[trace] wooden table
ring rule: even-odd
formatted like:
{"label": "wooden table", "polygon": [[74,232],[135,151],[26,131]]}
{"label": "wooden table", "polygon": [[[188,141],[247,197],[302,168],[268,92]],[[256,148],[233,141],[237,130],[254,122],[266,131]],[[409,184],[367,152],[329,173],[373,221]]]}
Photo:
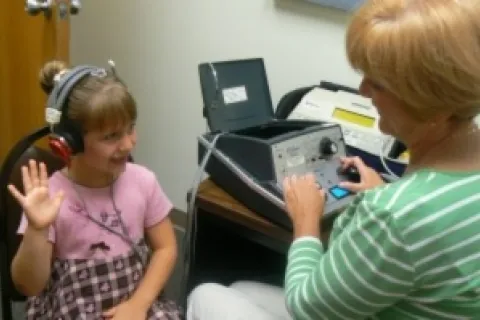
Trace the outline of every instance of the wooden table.
{"label": "wooden table", "polygon": [[[288,247],[292,240],[292,232],[270,222],[247,208],[222,189],[209,179],[206,179],[200,185],[197,194],[196,205],[198,209],[201,209],[202,214],[212,214],[221,219],[225,219],[239,227],[243,227],[244,231],[248,230],[252,233],[257,233],[257,236],[268,239],[268,242],[276,242],[275,247],[283,247],[282,251]],[[261,244],[266,244],[264,240]]]}
{"label": "wooden table", "polygon": [[[250,210],[222,189],[209,179],[206,179],[200,185],[197,194],[196,207],[201,210],[201,214],[211,214],[216,216],[217,218],[227,220],[242,230],[243,235],[248,237],[264,245],[270,246],[274,249],[285,253],[292,240],[292,232],[270,222],[261,216]],[[322,223],[321,241],[327,244],[334,218]]]}

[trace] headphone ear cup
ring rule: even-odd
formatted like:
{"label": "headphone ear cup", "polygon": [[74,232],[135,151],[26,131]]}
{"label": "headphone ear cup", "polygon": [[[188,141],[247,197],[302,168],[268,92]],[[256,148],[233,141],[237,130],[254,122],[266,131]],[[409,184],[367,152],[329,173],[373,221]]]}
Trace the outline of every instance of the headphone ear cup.
{"label": "headphone ear cup", "polygon": [[59,157],[69,166],[71,161],[72,151],[70,147],[63,137],[59,136],[50,136],[49,139],[49,146],[53,153]]}
{"label": "headphone ear cup", "polygon": [[68,119],[65,119],[62,123],[58,125],[53,129],[49,144],[51,149],[68,164],[70,163],[71,157],[83,151],[83,137],[79,128],[76,124]]}

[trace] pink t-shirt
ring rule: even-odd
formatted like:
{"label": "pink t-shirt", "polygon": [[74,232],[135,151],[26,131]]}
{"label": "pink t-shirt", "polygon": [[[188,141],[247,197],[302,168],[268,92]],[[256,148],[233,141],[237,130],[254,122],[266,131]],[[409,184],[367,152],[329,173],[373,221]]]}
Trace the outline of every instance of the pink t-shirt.
{"label": "pink t-shirt", "polygon": [[[55,257],[62,259],[81,259],[110,257],[125,253],[131,249],[130,245],[116,235],[87,218],[86,214],[121,234],[123,230],[113,206],[110,187],[100,188],[88,188],[74,183],[58,170],[49,178],[49,188],[52,195],[62,189],[66,194],[57,217],[49,232],[49,240],[54,243]],[[125,170],[118,178],[113,185],[113,195],[116,206],[127,229],[129,238],[136,242],[144,237],[144,230],[157,224],[167,217],[172,208],[172,204],[161,188],[154,173],[148,169],[137,164],[128,163]],[[23,215],[18,232],[23,234],[27,226],[28,222]],[[103,242],[111,249],[105,251],[91,246]],[[85,202],[87,213],[84,209],[82,198]]]}

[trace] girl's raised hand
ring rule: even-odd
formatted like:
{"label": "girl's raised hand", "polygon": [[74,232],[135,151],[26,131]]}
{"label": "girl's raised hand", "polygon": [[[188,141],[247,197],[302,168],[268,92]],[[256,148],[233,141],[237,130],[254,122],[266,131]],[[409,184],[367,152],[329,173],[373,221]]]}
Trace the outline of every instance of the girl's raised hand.
{"label": "girl's raised hand", "polygon": [[42,230],[48,228],[54,221],[57,215],[64,196],[62,191],[57,192],[52,198],[49,193],[47,168],[44,163],[37,164],[35,160],[30,160],[28,166],[23,166],[21,170],[24,190],[24,195],[13,185],[8,185],[9,190],[13,196],[19,203],[22,207],[29,222],[29,226],[37,230]]}

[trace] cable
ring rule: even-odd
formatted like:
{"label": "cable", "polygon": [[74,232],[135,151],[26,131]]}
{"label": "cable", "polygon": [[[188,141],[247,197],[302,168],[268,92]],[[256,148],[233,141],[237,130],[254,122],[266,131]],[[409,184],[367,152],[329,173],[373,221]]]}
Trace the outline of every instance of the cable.
{"label": "cable", "polygon": [[382,165],[389,175],[390,174],[392,177],[397,178],[401,178],[391,170],[387,163],[385,159],[386,158],[384,150],[385,149],[386,141],[385,139],[382,144],[380,146],[380,150],[379,157],[382,164]]}
{"label": "cable", "polygon": [[199,141],[205,148],[212,149],[212,152],[215,156],[220,161],[234,174],[247,186],[261,195],[266,199],[279,208],[285,211],[285,202],[281,199],[275,194],[265,187],[257,180],[256,180],[251,176],[243,171],[241,167],[237,164],[234,161],[219,150],[212,147],[210,142],[200,135],[198,138]]}
{"label": "cable", "polygon": [[148,259],[148,252],[146,255],[142,254],[139,247],[132,238],[129,237],[128,229],[126,227],[121,215],[121,210],[119,210],[116,203],[113,188],[114,190],[114,182],[110,185],[109,190],[110,198],[112,205],[122,229],[122,233],[118,232],[104,223],[102,223],[94,218],[93,217],[87,207],[86,202],[79,189],[76,183],[72,178],[68,170],[68,176],[75,192],[82,204],[83,209],[86,214],[86,218],[96,224],[101,228],[105,229],[111,233],[116,235],[123,240],[126,244],[130,246],[136,256],[144,269],[146,268]]}
{"label": "cable", "polygon": [[194,180],[192,190],[187,206],[187,230],[185,231],[184,244],[184,271],[181,283],[181,295],[185,300],[185,306],[186,304],[186,289],[188,282],[188,278],[191,262],[191,257],[195,255],[191,248],[192,243],[194,248],[196,233],[196,219],[195,204],[196,196],[202,175],[204,172],[209,159],[213,153],[219,161],[220,161],[245,184],[260,194],[280,209],[285,210],[285,202],[274,194],[269,190],[262,186],[255,180],[243,171],[227,156],[215,148],[215,145],[219,137],[225,133],[219,133],[213,138],[212,142],[210,142],[202,136],[198,136],[198,141],[208,150],[203,157]]}
{"label": "cable", "polygon": [[[196,228],[197,222],[195,204],[198,188],[202,180],[202,177],[205,172],[205,169],[218,139],[225,133],[220,133],[215,135],[211,143],[202,143],[207,151],[204,155],[195,175],[187,205],[187,215],[186,228],[183,240],[183,250],[184,268],[181,282],[180,295],[181,299],[184,299],[185,309],[187,305],[187,289],[191,263],[195,256]],[[211,102],[210,107],[212,109],[219,107],[220,101],[220,85],[217,71],[213,64],[214,63],[208,63],[213,78],[214,86],[214,97]],[[208,130],[208,122],[207,124],[207,132]]]}
{"label": "cable", "polygon": [[220,106],[221,100],[220,101],[221,96],[221,92],[219,80],[217,72],[213,64],[212,63],[208,63],[210,69],[213,77],[215,89],[214,99],[212,99],[211,104],[211,108],[214,109]]}
{"label": "cable", "polygon": [[195,205],[196,197],[198,192],[198,188],[202,180],[202,177],[205,171],[206,166],[218,139],[225,133],[220,133],[215,135],[210,145],[208,146],[207,151],[204,155],[195,175],[192,185],[190,196],[187,205],[187,217],[186,228],[183,240],[184,267],[181,285],[181,292],[180,296],[185,302],[185,308],[187,298],[186,296],[191,260],[195,258],[196,222],[197,224]]}
{"label": "cable", "polygon": [[215,68],[212,63],[210,63],[208,64],[211,70],[212,74],[214,78],[215,90],[218,91],[220,90],[219,85],[218,77],[217,72]]}

